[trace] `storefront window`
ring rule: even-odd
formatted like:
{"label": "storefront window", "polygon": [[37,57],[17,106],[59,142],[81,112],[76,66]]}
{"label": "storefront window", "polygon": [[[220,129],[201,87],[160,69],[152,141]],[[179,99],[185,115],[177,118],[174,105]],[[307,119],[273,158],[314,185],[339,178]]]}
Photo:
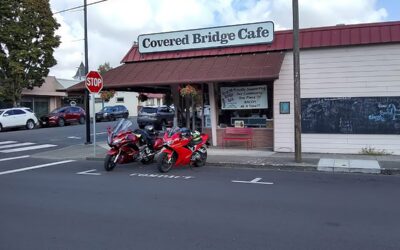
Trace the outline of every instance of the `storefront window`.
{"label": "storefront window", "polygon": [[239,124],[245,127],[258,127],[263,128],[272,126],[273,112],[272,113],[273,107],[273,84],[272,83],[224,84],[219,84],[216,95],[217,99],[219,113],[218,114],[218,123],[220,127],[234,126]]}

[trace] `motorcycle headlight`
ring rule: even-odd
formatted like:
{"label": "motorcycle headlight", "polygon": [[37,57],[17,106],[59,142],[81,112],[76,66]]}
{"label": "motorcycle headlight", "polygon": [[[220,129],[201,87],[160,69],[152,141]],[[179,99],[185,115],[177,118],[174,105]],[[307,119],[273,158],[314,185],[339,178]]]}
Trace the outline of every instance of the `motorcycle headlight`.
{"label": "motorcycle headlight", "polygon": [[113,145],[117,145],[117,144],[121,143],[122,139],[117,139],[113,141],[112,142]]}

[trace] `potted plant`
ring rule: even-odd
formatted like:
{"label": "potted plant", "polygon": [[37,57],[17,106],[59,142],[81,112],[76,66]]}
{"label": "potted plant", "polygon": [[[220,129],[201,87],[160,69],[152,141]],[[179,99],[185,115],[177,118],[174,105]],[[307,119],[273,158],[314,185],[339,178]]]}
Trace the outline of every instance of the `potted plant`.
{"label": "potted plant", "polygon": [[110,91],[104,90],[106,91],[101,91],[101,92],[100,96],[103,101],[107,102],[112,98],[115,96],[115,91],[113,90],[108,90]]}

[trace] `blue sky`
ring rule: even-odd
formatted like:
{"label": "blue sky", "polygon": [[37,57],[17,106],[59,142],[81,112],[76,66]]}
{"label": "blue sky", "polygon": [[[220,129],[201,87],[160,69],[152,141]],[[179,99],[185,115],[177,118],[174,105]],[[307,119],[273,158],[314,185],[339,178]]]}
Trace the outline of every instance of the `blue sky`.
{"label": "blue sky", "polygon": [[385,8],[388,14],[387,20],[390,21],[399,21],[400,19],[400,0],[378,0],[377,5],[378,7]]}

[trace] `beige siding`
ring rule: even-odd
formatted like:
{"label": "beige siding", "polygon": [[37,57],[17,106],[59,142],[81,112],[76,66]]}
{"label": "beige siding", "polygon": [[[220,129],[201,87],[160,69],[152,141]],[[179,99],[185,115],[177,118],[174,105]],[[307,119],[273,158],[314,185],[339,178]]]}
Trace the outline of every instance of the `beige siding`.
{"label": "beige siding", "polygon": [[[385,45],[307,50],[303,50],[300,57],[301,67],[301,98],[330,97],[357,97],[380,96],[400,96],[400,43],[399,44]],[[279,79],[274,82],[274,150],[280,152],[294,152],[293,95],[293,54],[289,51],[285,56]],[[364,147],[371,147],[382,150],[386,150],[395,154],[400,154],[400,135],[385,135],[309,134],[302,134],[302,146],[303,152],[357,153]],[[283,101],[291,101],[291,113],[284,115],[279,114],[279,104]]]}

